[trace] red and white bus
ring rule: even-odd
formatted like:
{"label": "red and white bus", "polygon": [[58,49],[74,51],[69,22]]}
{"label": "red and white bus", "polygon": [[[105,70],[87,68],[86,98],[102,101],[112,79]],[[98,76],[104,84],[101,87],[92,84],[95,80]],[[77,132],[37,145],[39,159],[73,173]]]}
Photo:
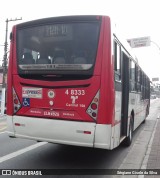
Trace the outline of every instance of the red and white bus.
{"label": "red and white bus", "polygon": [[56,17],[43,19],[22,23],[14,26],[11,35],[10,57],[9,60],[7,94],[7,112],[8,132],[11,137],[17,137],[49,142],[54,143],[90,147],[108,149],[116,148],[123,140],[127,145],[131,144],[133,132],[145,119],[149,113],[150,99],[150,83],[149,79],[137,63],[135,57],[131,54],[129,46],[126,42],[122,42],[116,34],[110,17],[106,16],[68,16],[66,17]]}

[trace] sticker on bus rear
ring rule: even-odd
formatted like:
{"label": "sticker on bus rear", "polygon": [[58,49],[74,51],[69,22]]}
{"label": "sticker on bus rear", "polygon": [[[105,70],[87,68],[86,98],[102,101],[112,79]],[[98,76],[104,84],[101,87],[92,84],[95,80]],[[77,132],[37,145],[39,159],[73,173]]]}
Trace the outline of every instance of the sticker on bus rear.
{"label": "sticker on bus rear", "polygon": [[25,98],[36,98],[41,99],[42,97],[42,88],[33,88],[23,87],[22,90],[22,97]]}
{"label": "sticker on bus rear", "polygon": [[29,107],[30,105],[30,98],[23,98],[23,102],[22,103],[24,107]]}

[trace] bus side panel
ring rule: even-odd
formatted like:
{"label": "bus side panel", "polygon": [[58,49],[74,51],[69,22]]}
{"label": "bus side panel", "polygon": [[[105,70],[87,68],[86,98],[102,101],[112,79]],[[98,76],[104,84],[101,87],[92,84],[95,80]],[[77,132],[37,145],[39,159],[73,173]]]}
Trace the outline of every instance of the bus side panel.
{"label": "bus side panel", "polygon": [[117,125],[111,126],[113,125],[97,124],[96,127],[95,134],[95,138],[94,147],[97,148],[107,149],[111,150],[117,147],[118,145],[119,147],[120,141],[120,123],[115,124]]}
{"label": "bus side panel", "polygon": [[111,144],[110,146],[111,139],[112,127],[111,125],[101,124],[97,124],[96,127],[95,134],[95,138],[94,147],[97,148],[107,149],[111,149]]}
{"label": "bus side panel", "polygon": [[111,149],[113,149],[117,147],[118,145],[119,147],[120,141],[120,130],[121,126],[120,122],[118,123],[113,126],[112,127],[111,143],[111,145],[110,143],[111,147],[110,145]]}
{"label": "bus side panel", "polygon": [[113,121],[114,115],[114,97],[115,99],[114,92],[114,86],[113,67],[113,63],[111,55],[111,27],[110,20],[108,17],[103,17],[104,27],[103,47],[102,63],[101,80],[100,97],[99,114],[98,123],[101,124],[112,124],[115,122]]}
{"label": "bus side panel", "polygon": [[12,68],[14,68],[13,65],[13,61],[15,53],[15,37],[16,27],[13,27],[12,33],[12,37],[10,47],[9,65],[8,66],[7,81],[7,115],[12,115],[13,111],[13,101],[12,97],[13,99],[12,92],[13,77],[12,74],[14,69]]}
{"label": "bus side panel", "polygon": [[[128,114],[131,115],[131,112],[134,111],[134,128],[138,126],[140,124],[138,123],[137,122],[137,109],[138,109],[142,110],[140,109],[141,107],[139,102],[140,100],[140,95],[134,92],[130,92],[129,95],[129,109]],[[140,119],[139,117],[138,121]]]}

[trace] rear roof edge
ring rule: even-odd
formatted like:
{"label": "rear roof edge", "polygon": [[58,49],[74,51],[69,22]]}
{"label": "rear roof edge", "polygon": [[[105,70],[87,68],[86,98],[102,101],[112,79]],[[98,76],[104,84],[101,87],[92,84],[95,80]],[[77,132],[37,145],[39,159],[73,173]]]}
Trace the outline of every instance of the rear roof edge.
{"label": "rear roof edge", "polygon": [[39,19],[26,22],[18,24],[17,27],[20,28],[27,26],[31,26],[41,24],[47,24],[52,22],[56,22],[60,23],[65,21],[65,22],[69,21],[67,22],[82,21],[98,21],[102,19],[102,15],[77,15],[75,16],[66,16],[52,17]]}

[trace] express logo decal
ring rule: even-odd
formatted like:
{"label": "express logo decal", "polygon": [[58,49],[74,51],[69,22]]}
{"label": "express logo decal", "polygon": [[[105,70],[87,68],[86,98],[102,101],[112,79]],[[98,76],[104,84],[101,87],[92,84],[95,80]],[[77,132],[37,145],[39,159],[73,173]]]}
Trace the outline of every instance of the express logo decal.
{"label": "express logo decal", "polygon": [[37,98],[41,99],[42,97],[42,88],[31,88],[23,87],[22,90],[22,97],[25,98]]}

